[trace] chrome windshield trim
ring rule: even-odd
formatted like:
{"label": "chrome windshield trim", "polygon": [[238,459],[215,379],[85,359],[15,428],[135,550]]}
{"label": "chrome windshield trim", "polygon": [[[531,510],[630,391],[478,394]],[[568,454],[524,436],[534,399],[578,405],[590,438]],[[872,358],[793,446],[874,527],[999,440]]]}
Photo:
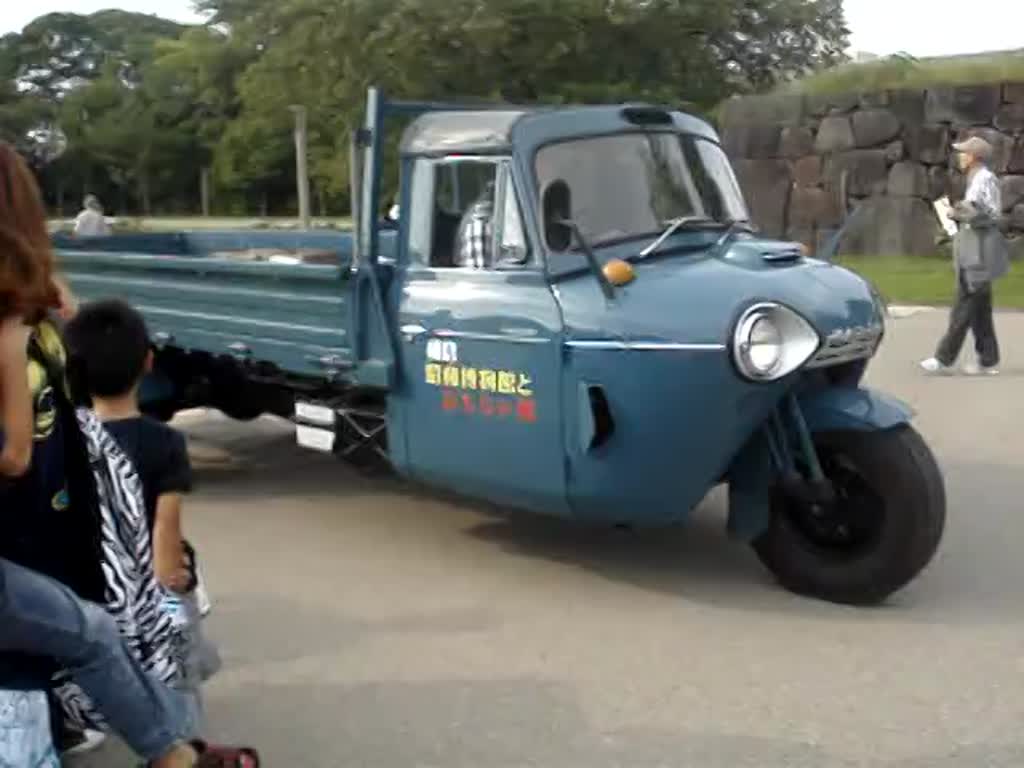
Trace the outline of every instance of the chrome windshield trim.
{"label": "chrome windshield trim", "polygon": [[727,345],[718,343],[685,343],[663,342],[646,342],[642,341],[628,342],[613,340],[570,340],[565,342],[566,346],[585,349],[620,350],[651,351],[725,351]]}

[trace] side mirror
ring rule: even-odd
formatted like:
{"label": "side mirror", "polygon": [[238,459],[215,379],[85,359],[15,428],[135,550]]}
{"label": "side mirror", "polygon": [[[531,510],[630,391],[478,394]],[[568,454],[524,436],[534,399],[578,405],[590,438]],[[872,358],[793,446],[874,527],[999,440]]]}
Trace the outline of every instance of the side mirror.
{"label": "side mirror", "polygon": [[556,180],[548,185],[543,194],[542,203],[545,241],[552,251],[561,252],[567,251],[571,247],[573,238],[573,231],[570,225],[571,217],[571,192],[567,183],[562,180]]}

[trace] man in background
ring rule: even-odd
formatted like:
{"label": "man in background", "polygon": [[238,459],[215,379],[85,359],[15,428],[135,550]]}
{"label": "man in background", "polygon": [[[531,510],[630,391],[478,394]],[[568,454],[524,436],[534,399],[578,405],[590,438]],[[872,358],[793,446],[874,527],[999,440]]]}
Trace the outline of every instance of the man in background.
{"label": "man in background", "polygon": [[953,241],[954,265],[957,281],[956,299],[950,315],[949,326],[937,348],[935,356],[921,362],[922,370],[932,374],[950,374],[970,329],[974,337],[977,360],[966,365],[963,370],[970,375],[997,375],[1000,353],[993,318],[992,284],[1006,274],[1009,268],[1007,245],[999,226],[1002,215],[1001,189],[997,177],[987,166],[992,154],[992,146],[982,138],[975,136],[952,146],[958,153],[958,165],[968,179],[965,198],[953,208],[950,218],[960,224]]}
{"label": "man in background", "polygon": [[95,195],[90,194],[85,197],[83,204],[83,210],[76,216],[74,227],[74,236],[79,237],[94,237],[111,235],[110,228],[105,218],[102,206]]}

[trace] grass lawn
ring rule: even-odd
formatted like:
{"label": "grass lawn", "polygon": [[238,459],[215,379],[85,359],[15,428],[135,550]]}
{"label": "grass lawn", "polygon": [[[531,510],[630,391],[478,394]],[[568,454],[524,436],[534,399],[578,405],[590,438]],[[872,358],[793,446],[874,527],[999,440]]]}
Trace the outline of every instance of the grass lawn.
{"label": "grass lawn", "polygon": [[[952,266],[946,258],[888,256],[858,257],[839,257],[838,263],[854,271],[873,282],[889,303],[920,305],[949,305],[952,301],[955,287]],[[1011,309],[1024,309],[1024,265],[1016,264],[1011,267],[1010,274],[996,284],[994,299],[997,307]]]}

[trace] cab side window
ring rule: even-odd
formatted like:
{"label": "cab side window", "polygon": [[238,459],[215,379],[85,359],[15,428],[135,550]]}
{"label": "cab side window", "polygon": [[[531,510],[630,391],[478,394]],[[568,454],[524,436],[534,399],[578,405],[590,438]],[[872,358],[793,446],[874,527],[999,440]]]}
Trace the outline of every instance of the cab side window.
{"label": "cab side window", "polygon": [[498,168],[496,161],[488,159],[473,159],[453,158],[434,162],[434,187],[433,230],[429,262],[431,266],[443,268],[458,267],[488,268],[493,260],[494,247],[495,191]]}
{"label": "cab side window", "polygon": [[414,261],[436,268],[513,269],[529,262],[529,250],[508,161],[501,158],[461,158],[419,159],[412,170],[411,201],[417,211],[431,211],[430,215],[413,217],[409,223],[409,252]]}

